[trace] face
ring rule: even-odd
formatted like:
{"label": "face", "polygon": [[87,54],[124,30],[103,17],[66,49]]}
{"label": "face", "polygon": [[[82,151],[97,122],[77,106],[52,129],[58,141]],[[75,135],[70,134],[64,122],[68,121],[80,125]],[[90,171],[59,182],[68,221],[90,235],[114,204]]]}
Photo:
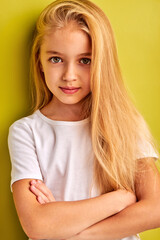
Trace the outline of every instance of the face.
{"label": "face", "polygon": [[65,104],[76,104],[86,97],[90,92],[90,77],[91,55],[91,45],[90,40],[87,34],[83,31],[79,29],[71,24],[68,25],[68,26],[62,29],[56,30],[45,36],[43,43],[40,50],[40,58],[42,69],[44,73],[46,84],[49,89],[53,94],[53,101]]}

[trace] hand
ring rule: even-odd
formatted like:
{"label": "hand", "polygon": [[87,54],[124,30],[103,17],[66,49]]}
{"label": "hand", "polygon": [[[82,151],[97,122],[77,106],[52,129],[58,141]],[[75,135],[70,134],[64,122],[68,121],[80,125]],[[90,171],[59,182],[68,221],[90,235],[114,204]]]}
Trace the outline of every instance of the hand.
{"label": "hand", "polygon": [[46,186],[42,181],[38,180],[33,180],[30,182],[30,186],[29,188],[32,193],[36,196],[37,201],[41,204],[43,204],[55,201],[55,199],[52,193]]}

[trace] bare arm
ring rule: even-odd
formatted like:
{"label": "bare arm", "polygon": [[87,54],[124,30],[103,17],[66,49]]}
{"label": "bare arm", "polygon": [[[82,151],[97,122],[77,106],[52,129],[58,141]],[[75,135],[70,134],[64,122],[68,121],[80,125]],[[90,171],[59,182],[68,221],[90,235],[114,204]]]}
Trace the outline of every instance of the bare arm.
{"label": "bare arm", "polygon": [[146,230],[160,227],[160,175],[155,165],[154,160],[148,158],[144,160],[147,163],[143,169],[141,163],[143,159],[140,162],[139,169],[142,169],[137,176],[136,187],[136,194],[139,201],[128,207],[119,213],[100,222],[94,225],[83,231],[77,235],[69,239],[70,240],[114,240],[124,238],[128,236],[134,235],[141,232]]}
{"label": "bare arm", "polygon": [[135,201],[134,195],[128,192],[120,190],[105,194],[98,197],[85,200],[70,202],[52,202],[45,204],[39,204],[36,199],[34,195],[29,191],[29,186],[30,179],[23,179],[25,180],[20,180],[14,183],[12,187],[14,200],[18,215],[22,226],[27,235],[31,238],[38,239],[65,239],[70,237],[82,231],[92,225],[120,211],[130,204]]}

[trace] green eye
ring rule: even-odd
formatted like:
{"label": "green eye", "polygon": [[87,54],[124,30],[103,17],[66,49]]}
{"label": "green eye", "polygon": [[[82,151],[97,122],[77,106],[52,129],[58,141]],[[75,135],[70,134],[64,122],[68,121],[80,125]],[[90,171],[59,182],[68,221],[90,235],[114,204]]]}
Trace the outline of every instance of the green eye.
{"label": "green eye", "polygon": [[62,61],[62,59],[58,57],[52,57],[51,56],[50,61],[54,63],[58,63]]}
{"label": "green eye", "polygon": [[87,58],[82,58],[80,62],[86,65],[89,65],[91,63],[91,59]]}

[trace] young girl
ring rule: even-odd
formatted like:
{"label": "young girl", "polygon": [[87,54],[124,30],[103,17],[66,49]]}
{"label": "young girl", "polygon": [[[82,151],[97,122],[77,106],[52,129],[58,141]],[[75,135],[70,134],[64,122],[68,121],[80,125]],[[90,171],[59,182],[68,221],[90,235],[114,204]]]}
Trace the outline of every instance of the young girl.
{"label": "young girl", "polygon": [[122,80],[113,33],[109,21],[101,9],[88,0],[57,0],[49,5],[41,14],[38,20],[31,56],[33,81],[34,111],[31,115],[17,121],[10,127],[9,136],[9,147],[12,165],[12,178],[11,183],[14,201],[21,224],[27,235],[32,239],[109,240],[118,239],[133,240],[138,238],[137,233],[160,226],[160,175],[155,166],[154,160],[159,157],[155,147],[153,138],[143,118],[133,105],[127,93]]}

